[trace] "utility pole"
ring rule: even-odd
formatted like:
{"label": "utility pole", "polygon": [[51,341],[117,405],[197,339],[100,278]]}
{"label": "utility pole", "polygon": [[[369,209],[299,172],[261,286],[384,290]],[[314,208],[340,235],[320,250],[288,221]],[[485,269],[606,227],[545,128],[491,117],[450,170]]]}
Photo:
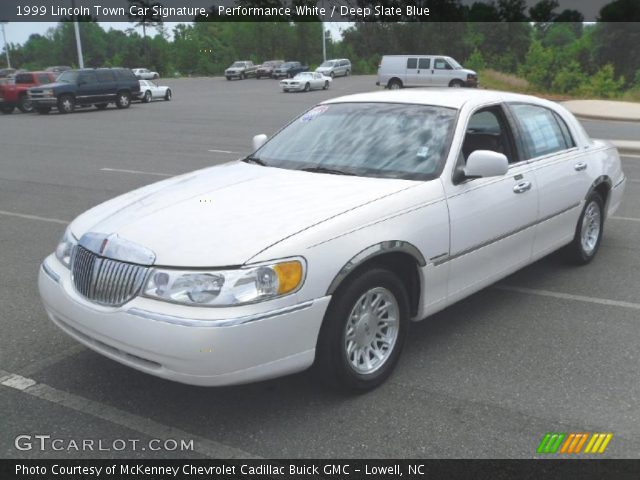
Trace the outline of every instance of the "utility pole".
{"label": "utility pole", "polygon": [[5,25],[7,22],[2,21],[0,24],[2,26],[2,30],[4,42],[4,46],[6,58],[7,68],[11,68],[10,58],[9,51],[9,47],[6,38]]}
{"label": "utility pole", "polygon": [[[78,22],[77,21],[77,15],[73,15],[72,18],[73,22],[77,49],[78,61],[79,68],[84,68],[84,64],[83,57],[81,41]],[[71,0],[72,8],[75,14],[75,0]]]}
{"label": "utility pole", "polygon": [[322,30],[322,44],[323,58],[323,62],[326,62],[326,34],[324,24],[324,22],[321,22]]}

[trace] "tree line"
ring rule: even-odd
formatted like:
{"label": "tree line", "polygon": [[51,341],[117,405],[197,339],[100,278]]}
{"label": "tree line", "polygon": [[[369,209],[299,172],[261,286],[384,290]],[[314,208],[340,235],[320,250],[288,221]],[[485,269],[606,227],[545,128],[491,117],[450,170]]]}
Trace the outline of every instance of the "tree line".
{"label": "tree line", "polygon": [[[640,3],[636,0],[616,0],[601,9],[597,24],[584,24],[580,12],[569,10],[558,12],[557,0],[542,0],[529,8],[524,0],[500,0],[463,6],[459,0],[431,0],[442,16],[461,21],[447,22],[355,22],[343,31],[341,39],[327,38],[327,57],[332,58],[346,57],[352,60],[354,74],[374,74],[383,54],[429,53],[450,55],[468,67],[478,70],[488,68],[521,76],[538,90],[580,95],[615,96],[622,91],[640,87],[640,23],[626,21],[640,16]],[[133,28],[126,31],[103,29],[99,23],[85,18],[80,23],[85,65],[91,67],[106,66],[147,67],[160,72],[163,76],[188,75],[220,75],[235,59],[252,60],[256,63],[271,59],[299,60],[314,66],[322,61],[322,23],[303,18],[299,21],[249,22],[197,21],[176,26],[171,33],[158,18],[131,18],[132,23],[143,26],[143,35]],[[66,19],[43,35],[34,34],[22,45],[10,45],[13,63],[23,69],[39,69],[51,65],[76,65],[75,39],[71,19]],[[361,7],[373,2],[357,0]],[[142,4],[147,0],[131,0]]]}

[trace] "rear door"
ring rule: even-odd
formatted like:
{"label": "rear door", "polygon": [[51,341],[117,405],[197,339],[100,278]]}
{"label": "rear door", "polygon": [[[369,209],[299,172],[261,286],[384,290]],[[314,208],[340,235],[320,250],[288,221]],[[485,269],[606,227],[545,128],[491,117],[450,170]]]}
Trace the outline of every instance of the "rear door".
{"label": "rear door", "polygon": [[556,249],[573,238],[583,200],[591,185],[592,179],[589,170],[588,155],[580,152],[568,127],[559,114],[548,108],[538,105],[523,103],[512,103],[508,105],[520,134],[521,148],[525,157],[531,165],[540,189],[539,206],[539,216],[533,251],[534,256],[538,257]]}
{"label": "rear door", "polygon": [[97,70],[96,74],[98,82],[99,96],[99,100],[104,101],[114,100],[117,88],[117,82],[113,71],[109,70]]}

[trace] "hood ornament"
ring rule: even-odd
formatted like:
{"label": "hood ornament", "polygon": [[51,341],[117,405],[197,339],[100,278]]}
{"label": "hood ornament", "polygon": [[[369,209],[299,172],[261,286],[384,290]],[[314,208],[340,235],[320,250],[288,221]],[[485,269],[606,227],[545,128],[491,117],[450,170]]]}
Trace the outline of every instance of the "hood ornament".
{"label": "hood ornament", "polygon": [[154,264],[156,257],[155,253],[151,250],[143,246],[122,238],[114,233],[110,234],[91,232],[87,232],[78,241],[79,245],[97,255],[102,257],[140,265],[149,266]]}

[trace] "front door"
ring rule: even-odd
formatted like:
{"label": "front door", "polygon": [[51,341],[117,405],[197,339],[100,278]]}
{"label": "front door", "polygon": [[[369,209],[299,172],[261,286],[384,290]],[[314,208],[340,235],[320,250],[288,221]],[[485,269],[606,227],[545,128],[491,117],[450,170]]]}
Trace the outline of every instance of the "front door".
{"label": "front door", "polygon": [[439,261],[450,263],[449,272],[448,297],[451,302],[478,290],[528,263],[531,258],[538,204],[538,192],[534,176],[528,163],[522,160],[515,146],[511,129],[501,104],[479,109],[471,116],[466,128],[465,140],[458,157],[458,166],[463,168],[467,158],[474,150],[489,150],[505,154],[509,162],[509,170],[505,176],[469,179],[459,178],[444,179],[450,218],[450,256]]}
{"label": "front door", "polygon": [[452,79],[454,70],[453,68],[445,58],[439,57],[433,58],[433,65],[431,71],[431,85],[438,87],[447,87]]}

